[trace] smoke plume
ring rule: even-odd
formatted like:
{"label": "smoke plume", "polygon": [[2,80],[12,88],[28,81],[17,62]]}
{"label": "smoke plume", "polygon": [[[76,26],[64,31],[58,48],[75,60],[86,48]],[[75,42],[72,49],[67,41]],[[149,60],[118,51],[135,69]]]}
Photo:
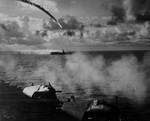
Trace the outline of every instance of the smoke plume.
{"label": "smoke plume", "polygon": [[134,0],[124,0],[123,3],[123,4],[125,11],[126,18],[127,22],[129,20],[135,20],[134,6]]}
{"label": "smoke plume", "polygon": [[31,85],[31,83],[38,84],[50,82],[56,89],[60,89],[63,91],[71,92],[76,94],[79,93],[83,95],[88,95],[90,96],[96,93],[96,94],[115,95],[119,95],[127,98],[133,101],[142,102],[144,101],[148,87],[148,81],[146,81],[150,72],[149,64],[150,60],[149,54],[146,54],[142,62],[139,62],[134,55],[127,55],[117,59],[118,60],[113,60],[109,61],[102,56],[101,55],[93,57],[92,55],[88,54],[79,53],[75,53],[75,54],[63,56],[51,56],[47,58],[33,56],[27,55],[29,56],[23,55],[1,55],[0,60],[0,65],[1,71],[0,76],[2,81],[3,80],[11,85],[15,85],[23,88],[27,86]]}
{"label": "smoke plume", "polygon": [[128,21],[132,21],[137,19],[137,15],[140,14],[142,14],[142,10],[144,12],[149,12],[150,11],[150,7],[149,0],[123,0],[123,5],[125,12],[126,16],[126,20]]}

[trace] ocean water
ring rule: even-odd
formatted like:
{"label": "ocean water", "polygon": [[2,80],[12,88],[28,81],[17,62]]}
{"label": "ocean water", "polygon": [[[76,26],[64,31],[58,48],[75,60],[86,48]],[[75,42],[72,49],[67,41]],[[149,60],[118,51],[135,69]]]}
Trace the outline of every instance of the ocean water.
{"label": "ocean water", "polygon": [[[96,52],[78,53],[66,55],[26,55],[22,55],[14,54],[16,55],[6,54],[1,54],[0,59],[0,77],[1,81],[0,86],[0,121],[49,121],[76,121],[81,120],[83,114],[86,109],[87,105],[92,99],[99,98],[104,98],[103,95],[106,95],[106,99],[112,103],[115,102],[114,98],[107,98],[111,95],[118,95],[118,106],[123,115],[125,116],[127,121],[149,121],[150,118],[149,87],[150,86],[146,87],[146,95],[140,88],[140,86],[136,86],[139,88],[133,93],[130,89],[132,86],[128,89],[129,91],[124,90],[118,89],[120,92],[118,93],[110,91],[110,84],[108,89],[104,86],[104,91],[101,86],[88,86],[94,83],[94,84],[98,84],[97,78],[95,79],[96,74],[84,70],[95,67],[95,65],[89,66],[93,63],[97,63],[98,69],[101,69],[100,64],[104,63],[104,67],[110,65],[103,70],[108,70],[111,64],[116,63],[122,65],[124,61],[125,65],[118,68],[117,69],[128,66],[134,65],[135,64],[131,62],[136,62],[136,66],[133,66],[133,69],[129,68],[127,71],[132,71],[140,65],[140,69],[146,69],[141,71],[135,71],[138,74],[149,73],[149,68],[142,67],[147,63],[146,67],[148,67],[150,61],[143,62],[144,59],[149,57],[149,53],[144,51],[142,52],[134,51],[136,52],[102,52],[104,53]],[[54,110],[49,107],[51,106],[46,104],[40,105],[35,103],[31,103],[27,97],[22,93],[22,89],[32,83],[37,84],[41,83],[45,83],[45,79],[59,79],[58,83],[52,83],[55,88],[63,91],[57,95],[60,100],[66,101],[70,96],[74,95],[76,100],[75,102],[66,102],[62,108],[62,110]],[[64,71],[66,71],[66,65],[70,62],[74,62],[75,66],[72,67],[74,68],[79,65],[82,67],[80,72],[84,72],[85,76],[90,74],[95,76],[90,76],[87,78],[80,78],[83,77],[79,74],[74,73],[74,70],[72,70],[74,75],[71,75],[72,78],[68,77]],[[90,83],[83,83],[89,78],[93,81],[87,81]],[[126,61],[130,60],[130,59],[134,61],[129,61],[131,65],[128,62],[126,66]],[[81,79],[75,83],[73,81],[76,79]],[[101,63],[99,63],[99,59],[101,60],[103,58]],[[133,85],[137,85],[133,80]],[[133,95],[128,95],[125,93],[130,93]],[[129,76],[128,80],[133,78]],[[94,60],[98,59],[98,63]],[[63,81],[67,79],[67,83]],[[85,67],[81,66],[85,64],[86,63]],[[136,77],[135,73],[132,74]],[[72,79],[70,83],[69,79]],[[105,84],[104,82],[99,84]],[[79,64],[78,61],[82,62]],[[137,75],[137,80],[139,78]],[[123,71],[124,74],[126,71]],[[124,76],[121,77],[124,79]],[[84,68],[88,66],[88,68]],[[138,84],[142,84],[141,82]],[[119,71],[115,72],[118,73]]]}

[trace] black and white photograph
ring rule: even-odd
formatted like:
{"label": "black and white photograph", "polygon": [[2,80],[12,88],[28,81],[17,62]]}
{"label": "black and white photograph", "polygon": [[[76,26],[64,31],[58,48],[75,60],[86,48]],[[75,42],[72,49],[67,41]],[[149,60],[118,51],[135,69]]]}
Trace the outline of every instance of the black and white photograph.
{"label": "black and white photograph", "polygon": [[0,121],[150,121],[150,0],[0,0]]}

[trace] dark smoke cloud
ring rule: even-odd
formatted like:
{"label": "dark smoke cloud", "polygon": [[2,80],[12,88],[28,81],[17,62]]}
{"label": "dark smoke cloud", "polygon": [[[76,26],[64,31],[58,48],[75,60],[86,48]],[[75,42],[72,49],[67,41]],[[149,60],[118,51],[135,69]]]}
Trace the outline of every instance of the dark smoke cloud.
{"label": "dark smoke cloud", "polygon": [[116,0],[116,2],[109,1],[110,3],[108,5],[113,16],[116,17],[116,18],[121,20],[124,19],[124,21],[133,21],[146,18],[149,19],[148,16],[150,16],[150,1],[148,0],[118,0],[118,1]]}
{"label": "dark smoke cloud", "polygon": [[35,57],[25,57],[25,55],[20,57],[11,55],[5,55],[0,57],[1,79],[10,84],[11,85],[15,85],[23,88],[32,84],[31,83],[37,84],[46,83],[50,81],[56,89],[62,89],[63,91],[72,92],[76,94],[82,91],[82,95],[88,95],[90,96],[95,93],[99,94],[112,95],[120,95],[129,99],[133,101],[139,102],[143,102],[147,95],[148,83],[147,79],[150,72],[149,67],[150,58],[149,60],[149,54],[145,55],[143,62],[138,62],[137,58],[132,55],[128,56],[123,56],[117,60],[112,60],[109,64],[103,56],[92,57],[88,55],[80,53],[76,53],[76,54],[58,57],[51,57],[47,59],[40,59],[40,57],[37,61]]}

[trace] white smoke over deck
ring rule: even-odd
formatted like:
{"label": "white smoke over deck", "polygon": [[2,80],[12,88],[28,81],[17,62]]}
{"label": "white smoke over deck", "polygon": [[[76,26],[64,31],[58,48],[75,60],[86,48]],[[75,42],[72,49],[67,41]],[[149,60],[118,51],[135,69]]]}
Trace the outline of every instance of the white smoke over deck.
{"label": "white smoke over deck", "polygon": [[146,55],[143,62],[138,62],[136,58],[132,55],[128,56],[122,56],[121,59],[115,60],[109,62],[101,56],[94,57],[80,53],[77,53],[72,55],[68,55],[62,58],[57,57],[46,60],[46,59],[39,60],[36,62],[31,59],[27,61],[31,61],[29,65],[36,63],[36,67],[24,67],[28,65],[18,64],[21,62],[21,58],[19,59],[12,55],[5,55],[0,57],[0,65],[1,71],[6,72],[5,77],[0,77],[6,82],[11,84],[9,85],[15,85],[24,87],[28,85],[32,82],[35,84],[39,83],[43,83],[46,81],[50,81],[55,88],[60,87],[63,91],[63,89],[68,90],[68,92],[78,93],[81,89],[85,95],[93,95],[95,87],[100,94],[113,95],[121,95],[125,97],[134,101],[141,102],[145,99],[148,86],[148,80],[147,82],[148,77],[147,75],[149,71],[149,66],[146,65],[149,63],[149,56]]}

